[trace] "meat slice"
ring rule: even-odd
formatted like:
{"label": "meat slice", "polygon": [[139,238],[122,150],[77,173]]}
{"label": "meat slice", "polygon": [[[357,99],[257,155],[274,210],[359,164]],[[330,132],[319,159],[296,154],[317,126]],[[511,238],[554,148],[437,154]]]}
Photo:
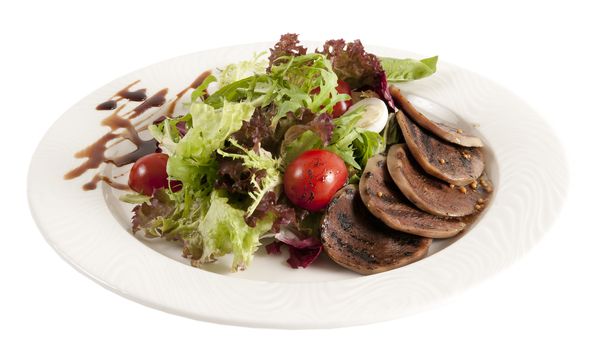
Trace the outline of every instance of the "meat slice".
{"label": "meat slice", "polygon": [[482,151],[478,148],[464,147],[446,142],[437,138],[417,125],[401,111],[397,111],[396,117],[410,151],[419,164],[427,173],[447,182],[456,185],[463,185],[471,183],[481,175],[484,169],[484,164]]}
{"label": "meat slice", "polygon": [[359,273],[367,275],[390,270],[409,264],[426,256],[432,239],[417,236],[393,230],[381,223],[369,213],[359,197],[357,185],[348,185],[338,191],[329,205],[324,215],[321,226],[321,236],[325,250],[332,260],[342,266]]}
{"label": "meat slice", "polygon": [[491,181],[484,175],[477,180],[466,186],[457,186],[448,184],[424,172],[410,155],[405,144],[397,144],[390,148],[387,158],[387,167],[392,178],[403,194],[415,205],[419,208],[434,215],[438,215],[456,217],[469,215],[482,210],[488,201],[493,190]]}
{"label": "meat slice", "polygon": [[359,183],[359,190],[362,201],[371,213],[391,228],[425,237],[436,238],[450,238],[462,230],[467,225],[458,218],[454,218],[432,215],[414,207],[411,203],[401,192],[393,181],[387,169],[386,155],[380,154],[369,159]]}
{"label": "meat slice", "polygon": [[427,130],[438,137],[446,141],[466,147],[483,147],[483,143],[481,139],[475,136],[467,135],[460,129],[440,123],[435,122],[429,119],[416,109],[406,97],[402,95],[400,89],[392,85],[390,88],[390,92],[395,101],[396,101],[404,112],[409,117],[421,127]]}

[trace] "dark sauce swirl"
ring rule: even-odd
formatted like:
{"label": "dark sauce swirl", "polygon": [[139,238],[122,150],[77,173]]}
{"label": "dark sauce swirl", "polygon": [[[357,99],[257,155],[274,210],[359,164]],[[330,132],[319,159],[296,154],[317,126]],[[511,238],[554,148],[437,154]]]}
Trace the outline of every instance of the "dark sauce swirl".
{"label": "dark sauce swirl", "polygon": [[[140,132],[146,129],[148,125],[141,125],[157,117],[157,113],[150,114],[146,118],[145,113],[152,109],[161,107],[166,103],[168,91],[167,87],[160,90],[148,98],[144,87],[131,92],[131,87],[140,82],[137,80],[115,93],[112,98],[98,105],[96,110],[114,110],[111,114],[102,120],[101,125],[109,127],[111,131],[105,134],[93,143],[76,153],[74,158],[85,159],[81,164],[63,175],[65,180],[75,179],[90,170],[99,168],[103,163],[110,163],[119,168],[135,162],[140,158],[151,153],[160,152],[157,142],[152,138],[145,140],[140,137]],[[168,104],[166,114],[172,116],[177,103],[188,90],[197,88],[212,72],[206,71],[200,75],[189,85],[177,94]],[[116,182],[109,178],[96,173],[90,181],[83,185],[83,190],[92,190],[97,188],[97,184],[101,181],[116,189],[123,190],[130,189],[127,185]],[[134,150],[113,158],[106,157],[106,150],[127,139],[135,146]],[[122,113],[127,104],[132,101],[141,103],[127,113]],[[117,101],[126,100],[127,102],[118,106]]]}

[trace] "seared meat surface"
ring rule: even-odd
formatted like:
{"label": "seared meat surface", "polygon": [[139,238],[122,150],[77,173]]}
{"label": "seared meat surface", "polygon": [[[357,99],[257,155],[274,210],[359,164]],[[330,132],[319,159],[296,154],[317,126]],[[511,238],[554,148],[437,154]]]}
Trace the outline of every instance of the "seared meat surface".
{"label": "seared meat surface", "polygon": [[472,214],[482,209],[490,197],[492,190],[492,183],[484,176],[466,186],[457,186],[446,183],[424,172],[409,153],[406,144],[397,144],[390,148],[387,158],[387,167],[392,178],[403,194],[415,205],[422,210],[434,215],[458,217]]}
{"label": "seared meat surface", "polygon": [[359,183],[360,198],[371,213],[391,228],[401,231],[431,238],[445,238],[453,236],[462,230],[467,225],[458,218],[454,218],[432,215],[417,208],[404,196],[394,182],[387,169],[386,155],[380,154],[371,158],[368,162]]}
{"label": "seared meat surface", "polygon": [[419,260],[426,255],[432,239],[416,236],[391,229],[380,222],[368,212],[359,195],[357,185],[348,185],[340,190],[335,196],[329,205],[323,218],[321,226],[321,236],[325,250],[332,260],[345,267],[361,274],[372,274],[397,268]]}
{"label": "seared meat surface", "polygon": [[425,130],[421,128],[402,112],[398,110],[396,117],[405,139],[410,152],[421,167],[425,171],[429,174],[454,185],[465,185],[477,179],[482,173],[484,169],[484,164],[482,151],[478,148],[466,147],[459,146],[440,139]]}
{"label": "seared meat surface", "polygon": [[432,121],[414,107],[406,97],[402,95],[400,89],[397,87],[392,85],[390,88],[390,92],[394,100],[398,104],[405,114],[421,127],[427,130],[438,137],[446,141],[459,145],[467,147],[483,147],[483,143],[478,137],[465,134],[461,129]]}

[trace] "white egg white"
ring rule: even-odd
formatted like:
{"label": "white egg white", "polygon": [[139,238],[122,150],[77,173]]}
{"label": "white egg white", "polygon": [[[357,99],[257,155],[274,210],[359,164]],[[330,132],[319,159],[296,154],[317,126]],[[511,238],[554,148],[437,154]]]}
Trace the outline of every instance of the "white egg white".
{"label": "white egg white", "polygon": [[385,103],[381,99],[375,98],[366,98],[361,100],[349,108],[346,113],[351,112],[361,107],[365,107],[365,109],[362,118],[358,122],[356,126],[367,130],[379,133],[383,130],[387,122],[389,114]]}

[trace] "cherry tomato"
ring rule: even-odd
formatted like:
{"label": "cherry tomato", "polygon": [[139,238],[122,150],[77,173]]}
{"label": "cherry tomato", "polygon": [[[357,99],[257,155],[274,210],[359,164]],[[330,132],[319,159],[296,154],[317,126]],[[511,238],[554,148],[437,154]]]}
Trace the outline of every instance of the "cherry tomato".
{"label": "cherry tomato", "polygon": [[[169,186],[168,176],[166,171],[166,167],[168,160],[168,155],[161,153],[153,153],[142,157],[135,162],[129,173],[129,187],[137,192],[148,196],[152,195],[155,189],[164,188]],[[179,181],[170,181],[171,188],[175,191],[179,191],[182,185]]]}
{"label": "cherry tomato", "polygon": [[310,150],[303,153],[288,165],[284,175],[284,187],[285,193],[291,202],[297,206],[308,210],[314,212],[324,209],[338,190],[346,184],[348,177],[348,172],[343,160],[338,156],[330,151],[322,150]]}
{"label": "cherry tomato", "polygon": [[[334,105],[333,109],[333,113],[332,115],[334,119],[344,114],[349,108],[352,104],[352,100],[350,98],[349,100],[341,101]],[[341,94],[347,94],[351,96],[351,89],[348,83],[338,79],[338,85],[335,90]]]}
{"label": "cherry tomato", "polygon": [[[336,118],[344,114],[349,108],[352,104],[352,99],[349,100],[341,101],[334,105],[332,113],[333,118]],[[342,94],[346,94],[351,96],[351,89],[348,83],[342,80],[338,80],[336,89],[338,93]],[[318,87],[311,91],[316,94],[316,93],[320,92],[320,88]]]}

